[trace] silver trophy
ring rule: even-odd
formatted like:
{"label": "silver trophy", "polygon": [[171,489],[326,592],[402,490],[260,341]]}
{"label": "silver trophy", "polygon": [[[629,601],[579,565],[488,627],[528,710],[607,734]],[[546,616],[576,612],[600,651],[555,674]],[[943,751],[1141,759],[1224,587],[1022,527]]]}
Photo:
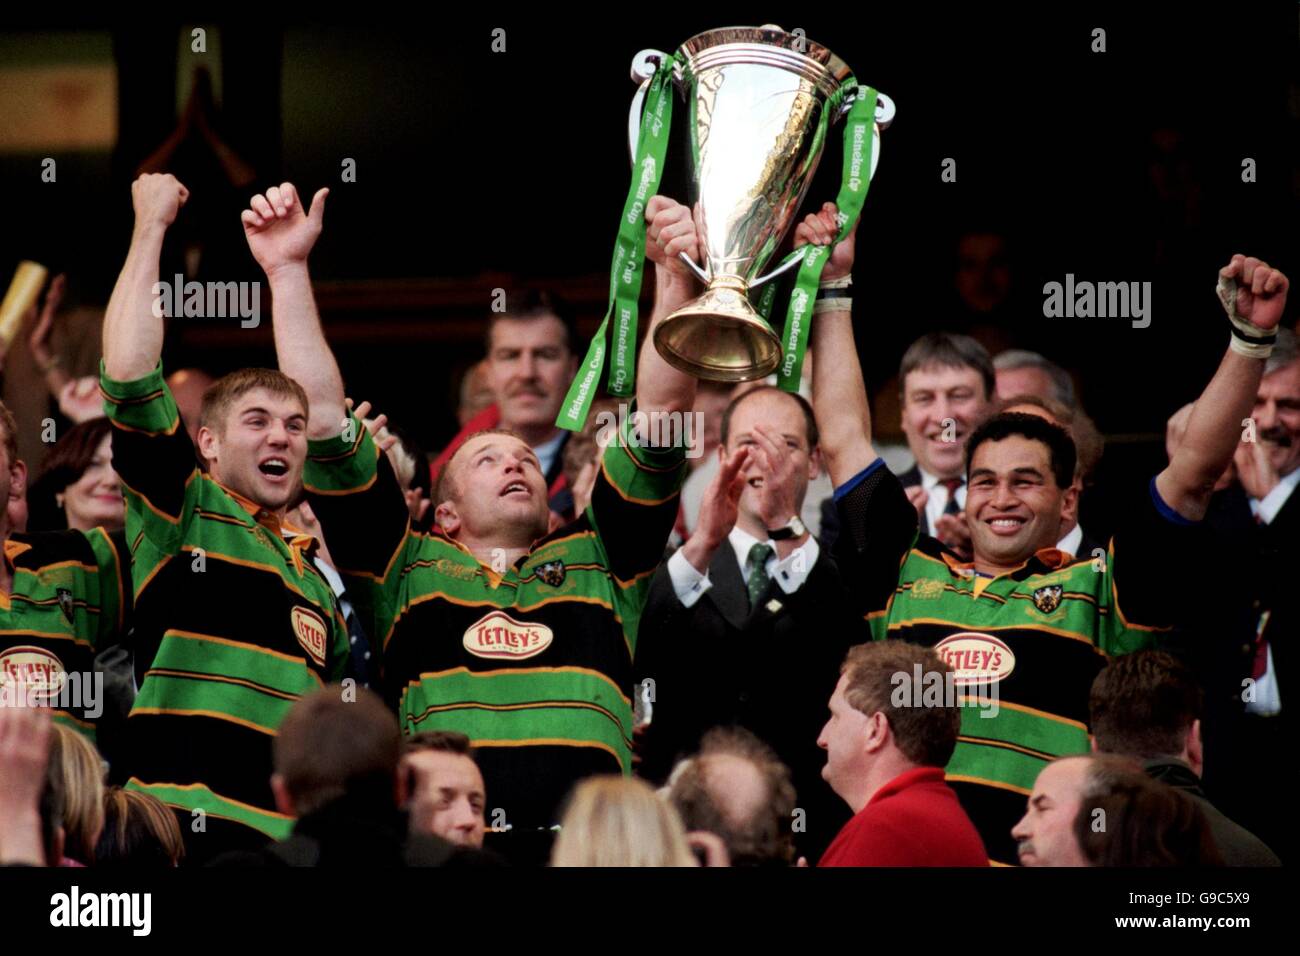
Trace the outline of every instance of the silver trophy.
{"label": "silver trophy", "polygon": [[[668,317],[655,331],[655,347],[670,365],[700,378],[733,383],[762,377],[776,369],[783,355],[780,339],[749,301],[749,292],[799,264],[796,258],[764,276],[759,275],[787,233],[820,159],[825,136],[818,136],[823,114],[852,73],[830,50],[803,36],[772,26],[719,28],[696,35],[682,44],[673,80],[689,104],[691,205],[707,258],[705,269],[682,256],[707,286],[705,293]],[[635,156],[642,103],[652,75],[665,56],[661,51],[643,50],[633,59],[632,78],[641,83],[630,112],[630,145]],[[879,133],[893,118],[894,106],[886,96],[878,94],[869,177],[873,174],[879,159]],[[844,90],[826,126],[845,116],[859,92],[856,85]]]}

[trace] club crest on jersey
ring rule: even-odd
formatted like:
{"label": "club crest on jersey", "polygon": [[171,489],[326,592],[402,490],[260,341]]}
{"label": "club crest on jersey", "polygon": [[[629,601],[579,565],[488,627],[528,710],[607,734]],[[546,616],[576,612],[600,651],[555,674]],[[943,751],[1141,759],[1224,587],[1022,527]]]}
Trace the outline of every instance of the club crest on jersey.
{"label": "club crest on jersey", "polygon": [[295,637],[314,663],[323,667],[325,663],[328,630],[322,618],[312,610],[297,605],[291,612],[291,623]]}
{"label": "club crest on jersey", "polygon": [[553,631],[541,623],[522,622],[501,611],[493,611],[470,626],[463,634],[463,645],[468,652],[478,657],[490,659],[524,659],[532,657],[544,651],[553,642]]}
{"label": "club crest on jersey", "polygon": [[954,671],[956,686],[995,684],[1009,676],[1013,671],[1016,663],[1014,654],[1006,644],[990,635],[974,632],[959,632],[939,641],[933,648],[936,655]]}
{"label": "club crest on jersey", "polygon": [[64,616],[70,624],[74,622],[73,610],[74,600],[71,590],[67,588],[59,587],[56,590],[58,604]]}
{"label": "club crest on jersey", "polygon": [[1063,589],[1061,585],[1051,585],[1037,588],[1032,594],[1033,603],[1038,610],[1045,614],[1049,614],[1053,612],[1060,606]]}
{"label": "club crest on jersey", "polygon": [[566,568],[562,560],[552,560],[537,567],[536,572],[538,578],[545,583],[553,587],[559,587],[566,579]]}

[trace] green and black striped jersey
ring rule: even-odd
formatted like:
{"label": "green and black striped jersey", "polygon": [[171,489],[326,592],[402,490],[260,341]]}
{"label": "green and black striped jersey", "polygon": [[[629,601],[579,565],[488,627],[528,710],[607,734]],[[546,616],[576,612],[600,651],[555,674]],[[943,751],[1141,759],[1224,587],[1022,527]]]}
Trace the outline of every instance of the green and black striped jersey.
{"label": "green and black striped jersey", "polygon": [[930,536],[917,534],[917,516],[897,479],[879,461],[835,492],[843,529],[835,547],[846,581],[854,583],[874,639],[901,639],[929,646],[956,671],[956,691],[963,705],[960,738],[946,772],[995,862],[1014,863],[1018,857],[1009,832],[1021,817],[1038,772],[1054,757],[1089,752],[1088,704],[1090,685],[1108,658],[1150,647],[1174,624],[1187,579],[1179,555],[1201,553],[1197,525],[1178,515],[1160,500],[1154,485],[1131,509],[1104,556],[1078,558],[1054,549],[1041,550],[1016,570],[992,578],[980,576]]}
{"label": "green and black striped jersey", "polygon": [[191,857],[199,858],[288,836],[293,820],[276,811],[270,787],[272,741],[284,716],[298,697],[342,676],[347,658],[347,635],[332,589],[309,559],[310,538],[285,539],[276,517],[226,488],[198,467],[194,452],[160,368],[140,380],[120,383],[100,373],[106,411],[113,423],[113,464],[123,483],[127,502],[126,534],[131,553],[135,605],[134,634],[138,695],[127,721],[129,786],[150,793],[177,810]]}
{"label": "green and black striped jersey", "polygon": [[576,521],[538,540],[516,564],[494,571],[442,533],[422,534],[410,531],[406,504],[388,463],[359,424],[356,441],[312,441],[304,481],[349,594],[381,653],[382,686],[406,733],[442,729],[465,732],[474,742],[487,787],[488,807],[504,809],[507,822],[516,827],[550,826],[561,799],[576,779],[595,773],[630,773],[633,723],[631,664],[642,606],[672,528],[685,467],[682,449],[635,448],[626,436],[607,447],[588,510]]}
{"label": "green and black striped jersey", "polygon": [[130,601],[129,570],[124,533],[96,528],[86,532],[13,533],[4,543],[4,556],[14,576],[10,593],[0,592],[0,690],[22,684],[31,697],[50,704],[55,720],[69,725],[95,741],[95,721],[105,703],[93,677],[96,650],[122,641]]}

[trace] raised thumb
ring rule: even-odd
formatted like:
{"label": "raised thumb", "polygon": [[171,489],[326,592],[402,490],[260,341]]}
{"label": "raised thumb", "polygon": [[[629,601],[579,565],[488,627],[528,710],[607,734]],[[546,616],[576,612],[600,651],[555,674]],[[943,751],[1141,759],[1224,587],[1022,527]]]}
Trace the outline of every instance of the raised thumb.
{"label": "raised thumb", "polygon": [[325,200],[329,193],[328,187],[318,190],[314,195],[308,215],[311,220],[318,223],[323,220]]}

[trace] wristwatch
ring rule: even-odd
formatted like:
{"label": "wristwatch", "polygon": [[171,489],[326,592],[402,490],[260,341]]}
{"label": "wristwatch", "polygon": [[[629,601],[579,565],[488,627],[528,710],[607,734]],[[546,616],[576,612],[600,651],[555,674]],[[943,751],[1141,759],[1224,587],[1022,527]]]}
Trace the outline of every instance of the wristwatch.
{"label": "wristwatch", "polygon": [[769,538],[776,541],[792,539],[802,537],[807,533],[807,529],[799,516],[795,515],[785,526],[775,529],[768,529]]}

